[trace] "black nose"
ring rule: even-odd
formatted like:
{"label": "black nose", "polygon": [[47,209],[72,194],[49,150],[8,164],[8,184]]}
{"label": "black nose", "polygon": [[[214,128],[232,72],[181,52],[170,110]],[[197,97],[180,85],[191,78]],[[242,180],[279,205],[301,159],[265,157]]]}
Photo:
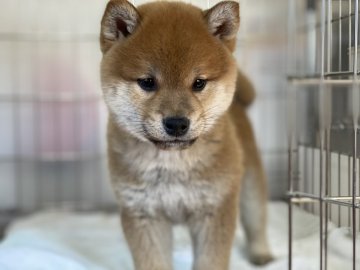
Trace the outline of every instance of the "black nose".
{"label": "black nose", "polygon": [[182,117],[168,117],[164,119],[163,120],[163,125],[165,130],[168,135],[173,136],[181,136],[185,135],[189,128],[190,124],[190,122],[188,118]]}

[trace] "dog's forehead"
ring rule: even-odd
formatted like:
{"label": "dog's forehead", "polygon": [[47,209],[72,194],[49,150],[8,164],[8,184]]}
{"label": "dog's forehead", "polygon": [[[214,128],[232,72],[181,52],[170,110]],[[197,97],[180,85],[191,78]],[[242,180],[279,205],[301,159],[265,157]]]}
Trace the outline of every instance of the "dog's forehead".
{"label": "dog's forehead", "polygon": [[220,61],[224,59],[222,46],[209,32],[204,16],[201,10],[193,6],[181,3],[175,3],[161,2],[159,3],[146,5],[139,9],[142,19],[138,34],[134,42],[139,42],[142,46],[142,52],[144,59],[148,59],[150,65],[155,65],[155,68],[160,69],[164,75],[169,76],[176,74],[177,77],[186,76],[193,73],[211,72],[211,68],[218,69],[221,65]]}
{"label": "dog's forehead", "polygon": [[204,15],[202,10],[192,5],[183,3],[175,2],[155,2],[147,4],[138,7],[138,11],[140,15],[141,19],[141,25],[153,27],[154,26],[161,27],[158,30],[169,28],[173,28],[180,25],[177,29],[185,27],[199,28],[199,25],[202,29],[207,26],[204,19]]}
{"label": "dog's forehead", "polygon": [[146,76],[154,76],[157,78],[163,79],[163,83],[174,88],[177,84],[181,87],[192,82],[195,77],[203,76],[207,78],[215,78],[220,76],[225,73],[231,60],[231,54],[219,40],[211,35],[202,11],[198,8],[184,3],[162,2],[156,2],[143,5],[137,8],[141,18],[139,24],[134,33],[124,42],[117,45],[106,57],[110,67],[108,71],[113,73],[116,77],[120,77],[129,81]]}

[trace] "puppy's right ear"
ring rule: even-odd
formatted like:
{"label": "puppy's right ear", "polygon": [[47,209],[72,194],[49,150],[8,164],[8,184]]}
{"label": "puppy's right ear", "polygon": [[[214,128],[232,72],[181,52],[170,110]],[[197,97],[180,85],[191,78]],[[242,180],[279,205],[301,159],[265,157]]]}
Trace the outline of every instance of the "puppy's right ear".
{"label": "puppy's right ear", "polygon": [[116,42],[121,42],[134,32],[140,21],[140,17],[135,7],[126,0],[111,0],[107,5],[101,23],[100,45],[102,52],[105,53]]}

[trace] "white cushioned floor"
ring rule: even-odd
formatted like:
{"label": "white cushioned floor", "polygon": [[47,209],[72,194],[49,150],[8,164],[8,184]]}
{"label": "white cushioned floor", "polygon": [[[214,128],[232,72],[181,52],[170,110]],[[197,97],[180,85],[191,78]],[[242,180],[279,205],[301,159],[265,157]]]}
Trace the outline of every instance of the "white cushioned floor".
{"label": "white cushioned floor", "polygon": [[[133,269],[131,258],[120,228],[120,222],[117,215],[100,213],[83,214],[53,210],[36,214],[16,221],[9,227],[6,237],[0,245],[0,270],[91,270],[128,270]],[[287,218],[287,204],[280,202],[269,203],[269,216],[268,231],[271,247],[275,257],[274,261],[263,267],[255,267],[248,262],[244,253],[244,238],[242,230],[238,229],[232,252],[231,265],[231,270],[246,270],[255,269],[278,270],[287,269],[287,245],[288,241]],[[319,270],[319,218],[296,207],[294,213],[294,245],[293,270]],[[328,256],[328,270],[338,270],[352,269],[351,245],[350,230],[346,228],[337,229],[329,223]],[[173,259],[175,270],[191,270],[192,255],[189,238],[186,229],[177,226],[174,231],[175,242]],[[357,262],[360,270],[360,257]],[[357,238],[358,246],[360,242]]]}

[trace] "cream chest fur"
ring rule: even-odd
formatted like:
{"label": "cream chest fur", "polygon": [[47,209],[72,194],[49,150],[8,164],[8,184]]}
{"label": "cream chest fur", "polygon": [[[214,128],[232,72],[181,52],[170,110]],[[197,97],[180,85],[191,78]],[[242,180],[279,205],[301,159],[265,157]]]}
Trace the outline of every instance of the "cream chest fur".
{"label": "cream chest fur", "polygon": [[128,173],[118,177],[133,179],[137,179],[136,183],[113,178],[113,184],[117,195],[120,200],[120,206],[129,209],[134,215],[143,216],[154,216],[158,214],[163,214],[173,222],[177,223],[182,222],[191,214],[210,214],[220,204],[221,200],[225,193],[224,186],[220,187],[213,182],[200,176],[202,171],[207,163],[212,162],[211,156],[205,156],[200,153],[196,153],[197,149],[188,150],[178,151],[164,151],[156,149],[151,145],[144,143],[135,147],[127,146],[125,151],[117,149],[125,153],[122,160],[128,168]]}

